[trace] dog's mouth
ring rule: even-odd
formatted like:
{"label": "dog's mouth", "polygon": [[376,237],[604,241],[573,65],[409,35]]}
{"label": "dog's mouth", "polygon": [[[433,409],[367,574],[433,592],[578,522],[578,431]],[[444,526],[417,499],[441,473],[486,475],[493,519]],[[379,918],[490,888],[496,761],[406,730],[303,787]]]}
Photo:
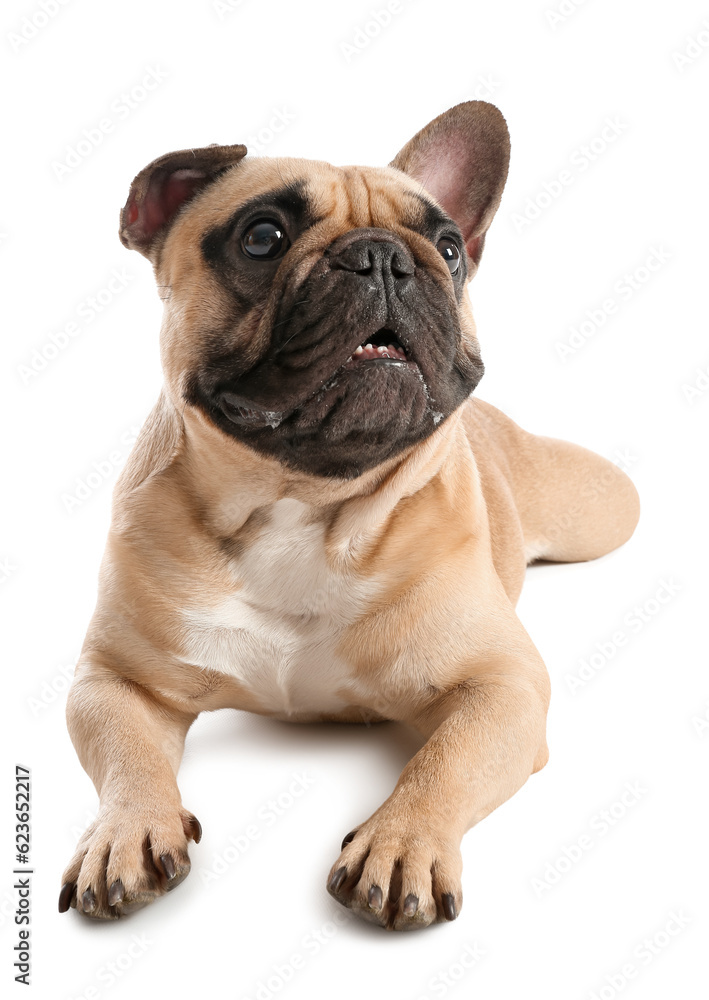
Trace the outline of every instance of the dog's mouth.
{"label": "dog's mouth", "polygon": [[370,336],[358,346],[346,362],[345,367],[350,367],[365,362],[384,361],[398,363],[407,363],[411,360],[405,348],[390,329],[383,328]]}
{"label": "dog's mouth", "polygon": [[[382,328],[367,337],[353,352],[347,360],[325,385],[330,384],[340,372],[367,364],[401,366],[418,370],[418,366],[412,359],[409,352],[390,328]],[[220,394],[220,407],[227,417],[235,423],[244,425],[277,427],[289,414],[291,410],[279,411],[266,409],[251,401],[229,391]],[[323,386],[319,385],[310,396],[299,404],[301,408],[322,390]]]}

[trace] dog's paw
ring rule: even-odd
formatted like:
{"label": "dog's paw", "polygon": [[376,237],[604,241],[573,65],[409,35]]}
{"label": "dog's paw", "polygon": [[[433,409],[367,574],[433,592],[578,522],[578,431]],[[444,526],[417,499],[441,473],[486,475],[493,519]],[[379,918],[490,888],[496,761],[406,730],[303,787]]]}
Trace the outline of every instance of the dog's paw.
{"label": "dog's paw", "polygon": [[158,810],[154,807],[149,811],[134,810],[100,812],[98,818],[85,832],[70,864],[64,872],[59,900],[59,912],[65,912],[71,906],[87,916],[111,919],[127,914],[144,906],[181,883],[191,870],[187,849],[189,839],[199,843],[202,828],[195,816],[183,809]]}
{"label": "dog's paw", "polygon": [[425,927],[434,922],[455,919],[462,908],[462,891],[460,881],[462,863],[459,848],[451,842],[428,834],[424,831],[413,832],[391,819],[376,813],[370,820],[345,837],[340,856],[333,866],[328,877],[327,888],[332,896],[364,919],[393,930],[407,930]]}

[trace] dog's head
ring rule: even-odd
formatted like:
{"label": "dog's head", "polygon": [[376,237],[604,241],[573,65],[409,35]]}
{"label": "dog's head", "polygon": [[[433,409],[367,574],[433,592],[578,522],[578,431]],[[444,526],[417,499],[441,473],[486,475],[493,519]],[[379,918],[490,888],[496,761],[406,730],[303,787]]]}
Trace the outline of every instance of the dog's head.
{"label": "dog's head", "polygon": [[408,142],[387,168],[337,167],[316,160],[247,158],[245,146],[215,146],[169,154],[153,162],[136,177],[121,216],[120,240],[151,259],[165,301],[162,352],[168,392],[176,405],[197,408],[216,428],[291,468],[321,476],[356,477],[430,435],[471,393],[484,373],[465,286],[477,268],[487,230],[499,204],[508,169],[509,139],[504,119],[494,105],[468,101],[439,116]]}

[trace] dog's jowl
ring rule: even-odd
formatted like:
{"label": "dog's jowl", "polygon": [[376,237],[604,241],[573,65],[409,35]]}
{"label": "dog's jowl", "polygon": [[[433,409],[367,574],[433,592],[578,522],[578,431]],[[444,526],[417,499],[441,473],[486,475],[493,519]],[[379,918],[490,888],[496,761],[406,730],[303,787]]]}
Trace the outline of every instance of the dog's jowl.
{"label": "dog's jowl", "polygon": [[161,339],[165,384],[116,487],[111,529],[101,573],[99,597],[69,697],[68,724],[75,747],[100,796],[100,808],[64,874],[59,907],[102,918],[123,916],[176,886],[189,873],[188,842],[200,840],[201,826],[181,800],[176,778],[187,730],[199,713],[228,706],[291,721],[390,719],[414,725],[425,740],[380,808],[348,835],[326,878],[331,895],[365,919],[398,930],[456,918],[462,906],[460,841],[465,831],[512,795],[548,759],[544,728],[550,688],[544,664],[513,610],[529,560],[587,561],[628,540],[639,516],[635,487],[616,466],[581,447],[527,433],[474,394],[484,370],[467,291],[506,181],[510,142],[502,114],[486,102],[468,102],[449,110],[419,132],[386,167],[335,167],[319,160],[251,158],[243,145],[216,146],[164,155],[136,176],[121,216],[120,240],[151,260],[165,308]]}

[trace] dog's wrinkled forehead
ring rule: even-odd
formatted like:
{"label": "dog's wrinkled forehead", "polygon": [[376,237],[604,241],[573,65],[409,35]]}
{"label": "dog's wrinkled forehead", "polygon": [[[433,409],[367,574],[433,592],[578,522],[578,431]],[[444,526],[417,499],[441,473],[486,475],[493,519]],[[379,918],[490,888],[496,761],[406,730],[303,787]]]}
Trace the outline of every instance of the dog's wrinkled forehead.
{"label": "dog's wrinkled forehead", "polygon": [[[339,167],[323,161],[293,158],[266,159],[262,158],[246,158],[239,163],[238,170],[229,171],[221,178],[218,186],[225,200],[237,200],[244,203],[252,199],[281,191],[290,192],[307,189],[307,196],[313,210],[320,218],[344,213],[351,228],[378,221],[395,221],[402,211],[401,198],[425,194],[421,184],[394,168],[355,165]],[[432,199],[426,197],[426,201],[433,204]]]}

